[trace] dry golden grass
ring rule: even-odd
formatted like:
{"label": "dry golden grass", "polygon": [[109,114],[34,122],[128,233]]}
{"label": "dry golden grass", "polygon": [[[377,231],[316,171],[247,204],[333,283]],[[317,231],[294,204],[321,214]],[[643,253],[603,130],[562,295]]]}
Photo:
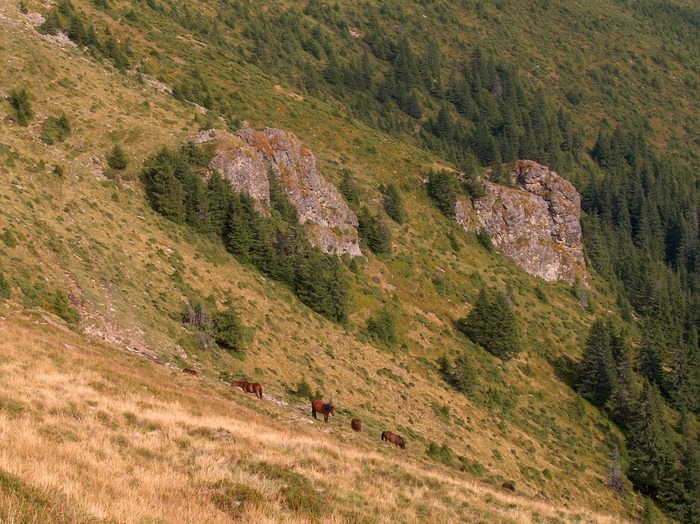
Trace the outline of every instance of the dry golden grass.
{"label": "dry golden grass", "polygon": [[[290,419],[308,420],[308,414],[298,414],[294,406],[278,407],[266,401],[258,402],[206,378],[193,378],[86,337],[42,327],[11,312],[0,324],[0,450],[0,522],[236,522],[409,522],[511,522],[526,523],[548,521],[620,522],[620,518],[593,514],[583,508],[567,508],[503,492],[465,479],[464,475],[429,466],[365,434],[352,435],[341,413],[328,427],[320,423],[289,423]],[[20,479],[22,485],[10,490],[4,477]],[[250,408],[259,404],[277,417],[269,417]]]}

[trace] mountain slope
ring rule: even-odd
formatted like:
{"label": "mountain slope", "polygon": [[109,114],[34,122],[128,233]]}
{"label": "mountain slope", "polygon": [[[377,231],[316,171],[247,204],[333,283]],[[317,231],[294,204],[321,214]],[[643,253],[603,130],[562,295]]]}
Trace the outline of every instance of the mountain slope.
{"label": "mountain slope", "polygon": [[[148,206],[138,178],[143,160],[163,146],[176,147],[208,125],[223,125],[215,119],[207,121],[198,108],[175,99],[70,45],[59,46],[35,32],[14,3],[0,3],[0,60],[9,66],[0,88],[5,95],[18,86],[29,87],[36,116],[27,129],[4,117],[0,138],[2,161],[0,225],[15,240],[0,243],[0,270],[12,287],[5,338],[8,373],[25,377],[3,389],[4,443],[14,431],[30,428],[49,457],[91,443],[94,457],[72,457],[71,475],[103,452],[125,472],[75,515],[50,514],[52,521],[96,518],[138,521],[147,504],[130,506],[125,517],[117,500],[132,498],[135,477],[127,462],[152,464],[152,474],[177,479],[185,493],[196,491],[194,507],[166,509],[174,499],[151,498],[164,508],[148,517],[173,522],[186,518],[222,518],[216,507],[222,478],[252,486],[263,498],[243,509],[247,517],[273,520],[280,504],[286,504],[291,519],[311,519],[281,492],[291,477],[305,489],[333,491],[335,501],[323,518],[372,521],[379,511],[376,476],[413,478],[410,492],[393,491],[396,502],[380,519],[452,518],[513,521],[590,518],[589,511],[614,514],[613,522],[639,513],[636,495],[615,496],[606,488],[609,454],[623,439],[617,428],[571,390],[571,359],[577,358],[594,310],[618,311],[605,283],[594,278],[595,294],[561,284],[545,285],[479,245],[478,241],[436,210],[424,190],[423,177],[441,159],[347,117],[337,104],[297,93],[247,64],[232,65],[237,90],[248,99],[240,115],[258,126],[273,125],[297,132],[318,155],[320,171],[338,185],[346,168],[354,172],[364,202],[379,209],[379,183],[396,182],[405,196],[406,225],[391,225],[394,246],[390,255],[369,256],[352,278],[353,309],[347,326],[335,325],[305,308],[287,288],[238,263],[218,242],[165,220]],[[507,292],[520,316],[525,350],[512,362],[502,363],[455,332],[452,324],[469,311],[484,283]],[[180,315],[193,295],[211,296],[217,308],[231,300],[250,333],[244,361],[199,343],[197,332],[183,325]],[[37,488],[71,504],[95,482],[95,475],[64,486],[26,468],[32,457],[20,451],[4,455],[0,468],[11,479],[2,483],[7,516]],[[317,427],[305,429],[308,407],[289,393],[305,378],[340,407],[327,436]],[[456,356],[468,350],[480,375],[473,395],[459,394],[441,378],[435,361],[442,355]],[[366,320],[386,305],[398,308],[400,345],[391,349],[365,334]],[[272,396],[305,406],[278,408],[226,389],[215,380],[242,376],[259,381]],[[179,446],[192,450],[193,474],[205,487],[191,487],[165,464]],[[46,116],[65,113],[72,127],[67,141],[48,146],[40,139]],[[403,434],[409,446],[405,457],[380,466],[378,456],[394,455],[377,438],[387,428]],[[60,329],[50,334],[42,323],[76,322],[72,307],[81,315],[74,328],[116,344],[107,346]],[[131,163],[124,174],[112,173],[105,157],[116,142],[123,146]],[[504,481],[514,481],[519,494],[546,498],[541,506],[492,492]],[[250,479],[228,470],[213,474],[229,457],[251,467],[266,462]],[[437,464],[430,443],[445,444],[459,457],[451,470]],[[337,473],[349,465],[369,480],[357,490]],[[32,360],[55,360],[44,374],[65,387],[29,373]],[[170,369],[126,357],[120,346],[172,365]],[[445,488],[461,501],[456,510],[444,496],[434,505],[425,501]],[[366,435],[354,436],[347,428],[352,415],[364,420]],[[182,366],[199,368],[206,378],[198,382],[176,372]],[[234,450],[215,439],[220,425],[233,437]],[[305,465],[304,450],[320,441],[313,464]],[[191,418],[206,409],[215,413],[196,425]],[[268,424],[247,410],[256,408],[276,421]],[[134,49],[140,46],[147,33],[132,33]],[[276,466],[295,467],[306,482]],[[583,292],[591,304],[587,311],[578,304]],[[96,437],[87,429],[105,418]],[[178,52],[157,58],[178,63]],[[48,402],[63,390],[67,402]],[[306,505],[313,498],[308,491],[298,496]],[[90,377],[81,376],[81,367],[96,369]],[[200,48],[190,38],[181,49]],[[332,466],[323,465],[320,456],[332,456]],[[48,316],[36,307],[50,310],[64,318]],[[110,488],[126,495],[108,498]],[[194,405],[194,416],[180,405]],[[575,508],[557,513],[563,503]],[[323,480],[328,473],[340,486]],[[157,483],[146,492],[165,490]],[[140,419],[154,419],[153,429]]]}

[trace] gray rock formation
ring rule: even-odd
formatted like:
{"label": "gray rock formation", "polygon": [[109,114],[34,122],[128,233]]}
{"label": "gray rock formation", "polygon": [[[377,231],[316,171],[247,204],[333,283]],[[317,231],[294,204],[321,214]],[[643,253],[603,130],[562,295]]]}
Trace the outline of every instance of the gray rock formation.
{"label": "gray rock formation", "polygon": [[257,201],[262,212],[269,212],[270,202],[268,171],[274,172],[283,186],[290,201],[298,212],[300,223],[305,224],[310,242],[326,253],[342,254],[347,253],[353,256],[362,256],[357,229],[358,223],[357,217],[346,204],[336,187],[329,183],[316,169],[316,156],[294,135],[278,129],[266,128],[262,132],[248,128],[238,131],[235,135],[219,132],[200,133],[195,142],[215,141],[215,154],[208,167],[219,170],[224,177],[230,180],[237,190],[246,192]]}
{"label": "gray rock formation", "polygon": [[477,231],[482,227],[489,234],[495,247],[516,262],[529,273],[549,281],[564,280],[572,284],[577,277],[586,282],[588,275],[583,254],[582,233],[580,223],[580,196],[572,184],[547,168],[532,161],[519,160],[510,176],[515,187],[511,188],[486,182],[486,195],[472,203],[467,198],[458,202],[455,211],[457,219],[466,230]]}

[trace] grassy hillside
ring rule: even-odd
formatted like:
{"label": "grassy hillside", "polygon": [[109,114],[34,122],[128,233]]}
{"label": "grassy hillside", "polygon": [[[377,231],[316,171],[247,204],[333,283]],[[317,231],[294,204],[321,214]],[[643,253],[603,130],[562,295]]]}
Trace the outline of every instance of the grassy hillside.
{"label": "grassy hillside", "polygon": [[[445,160],[415,147],[415,139],[386,135],[358,121],[338,99],[304,92],[244,60],[248,43],[240,34],[240,60],[219,52],[223,45],[203,42],[136,2],[137,17],[128,16],[129,3],[110,3],[107,11],[76,1],[96,24],[107,24],[133,51],[130,65],[149,64],[149,72],[176,87],[180,73],[197,64],[218,83],[227,121],[279,127],[295,132],[318,154],[320,171],[337,185],[347,168],[355,174],[363,201],[378,209],[380,183],[395,182],[403,193],[408,218],[402,227],[392,223],[393,253],[369,257],[352,276],[353,305],[348,325],[338,326],[309,311],[283,286],[238,263],[219,243],[165,220],[148,206],[138,178],[143,160],[165,145],[176,147],[203,127],[223,124],[191,104],[162,93],[136,75],[119,73],[105,58],[38,34],[15,2],[0,2],[0,60],[6,65],[0,95],[26,86],[36,115],[27,128],[10,121],[7,102],[0,112],[0,273],[11,287],[11,299],[0,302],[3,312],[0,363],[9,379],[0,386],[3,451],[0,455],[0,516],[9,522],[210,521],[241,518],[256,521],[481,521],[485,522],[618,521],[640,515],[641,503],[629,488],[617,496],[606,487],[610,453],[624,439],[614,425],[573,391],[571,359],[578,359],[586,332],[596,313],[618,314],[614,296],[594,276],[590,290],[540,282],[482,246],[434,208],[422,184],[427,169]],[[507,292],[519,316],[525,349],[514,361],[501,362],[460,335],[452,325],[469,311],[484,284]],[[189,295],[210,296],[219,307],[231,300],[251,334],[242,361],[216,348],[204,348],[197,334],[183,325],[181,315]],[[479,380],[471,396],[458,393],[439,376],[437,361],[442,354],[453,358],[467,350],[474,360]],[[310,422],[307,402],[291,394],[303,379],[326,396],[332,393],[339,411],[329,428]],[[385,348],[366,335],[366,321],[386,303],[399,309],[399,345]],[[288,405],[257,401],[220,384],[219,378],[244,377],[263,383],[266,392]],[[66,140],[48,146],[41,137],[47,117],[65,114],[72,130]],[[108,169],[106,156],[116,143],[124,146],[130,165],[122,174]],[[403,454],[378,440],[385,428],[404,435],[409,449]],[[357,436],[348,429],[352,416],[362,418],[366,432]],[[186,378],[178,370],[183,366],[200,368],[203,379]],[[168,363],[168,368],[127,354],[125,349]],[[503,481],[515,482],[515,496],[498,491]],[[47,9],[27,2],[29,12]],[[317,502],[329,494],[328,508]],[[671,137],[667,127],[657,136]]]}
{"label": "grassy hillside", "polygon": [[373,427],[357,435],[346,425],[329,430],[318,424],[308,425],[307,405],[278,406],[249,397],[214,380],[191,377],[63,329],[36,327],[41,314],[27,318],[12,312],[0,323],[3,381],[0,391],[1,434],[3,445],[0,473],[0,519],[6,523],[55,522],[319,522],[414,522],[429,519],[436,522],[620,522],[619,517],[605,517],[576,504],[557,507],[541,500],[506,493],[441,466],[429,464],[415,452],[407,454],[386,443],[379,444]]}

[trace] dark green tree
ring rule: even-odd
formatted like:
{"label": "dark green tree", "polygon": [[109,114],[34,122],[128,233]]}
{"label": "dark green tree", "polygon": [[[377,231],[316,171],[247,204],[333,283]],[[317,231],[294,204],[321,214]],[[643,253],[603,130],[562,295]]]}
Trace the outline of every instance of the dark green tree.
{"label": "dark green tree", "polygon": [[640,400],[628,432],[629,468],[629,478],[639,491],[658,500],[662,506],[671,506],[681,490],[676,475],[676,458],[673,446],[673,433],[665,417],[663,403],[658,387],[652,383],[645,381]]}
{"label": "dark green tree", "polygon": [[231,184],[227,180],[223,179],[218,170],[214,170],[207,183],[207,193],[209,220],[209,225],[213,233],[218,236],[224,235],[227,220],[230,208],[233,198]]}
{"label": "dark green tree", "polygon": [[582,359],[577,368],[577,374],[576,387],[582,396],[597,406],[603,406],[610,399],[616,379],[615,361],[613,357],[610,332],[610,328],[602,320],[597,319],[590,328],[585,345]]}
{"label": "dark green tree", "polygon": [[181,184],[175,173],[176,155],[167,148],[163,148],[150,160],[142,175],[148,198],[153,208],[167,218],[177,223],[183,223],[185,219],[184,192]]}
{"label": "dark green tree", "polygon": [[431,170],[428,174],[428,182],[427,187],[429,196],[433,199],[438,207],[446,216],[450,217],[454,216],[456,202],[463,194],[460,181],[455,173],[447,171],[440,171],[436,172]]}
{"label": "dark green tree", "polygon": [[403,224],[405,220],[405,213],[402,196],[398,188],[392,183],[383,188],[384,202],[384,208],[388,216],[398,224]]}
{"label": "dark green tree", "polygon": [[521,341],[517,318],[507,298],[501,291],[487,291],[486,288],[482,288],[472,311],[467,316],[457,321],[457,328],[474,342],[480,345],[489,352],[503,360],[511,359],[520,352]]}
{"label": "dark green tree", "polygon": [[397,327],[399,312],[393,306],[384,306],[374,315],[367,320],[367,330],[377,341],[390,347],[395,347],[399,342]]}
{"label": "dark green tree", "polygon": [[682,460],[682,465],[680,475],[683,490],[682,495],[682,504],[680,504],[675,516],[681,521],[691,523],[700,522],[700,449],[697,432],[693,427],[692,416],[687,412],[681,412],[680,431],[683,441],[681,448]]}
{"label": "dark green tree", "polygon": [[128,164],[128,160],[125,152],[121,146],[117,144],[112,149],[107,156],[107,162],[109,167],[116,170],[122,170],[126,168]]}
{"label": "dark green tree", "polygon": [[233,307],[229,306],[225,310],[214,313],[212,317],[212,324],[214,337],[217,344],[227,351],[242,352],[245,347],[245,327]]}
{"label": "dark green tree", "polygon": [[339,187],[341,194],[352,209],[356,209],[359,205],[359,190],[354,179],[353,173],[349,170],[346,169],[342,171],[342,178]]}
{"label": "dark green tree", "polygon": [[358,215],[358,230],[360,237],[367,245],[374,254],[383,254],[390,253],[392,248],[391,239],[391,231],[381,216],[372,214],[367,207],[363,207]]}
{"label": "dark green tree", "polygon": [[452,383],[457,390],[465,394],[470,394],[475,390],[478,383],[478,375],[471,356],[465,351],[456,358],[454,366],[451,372]]}

